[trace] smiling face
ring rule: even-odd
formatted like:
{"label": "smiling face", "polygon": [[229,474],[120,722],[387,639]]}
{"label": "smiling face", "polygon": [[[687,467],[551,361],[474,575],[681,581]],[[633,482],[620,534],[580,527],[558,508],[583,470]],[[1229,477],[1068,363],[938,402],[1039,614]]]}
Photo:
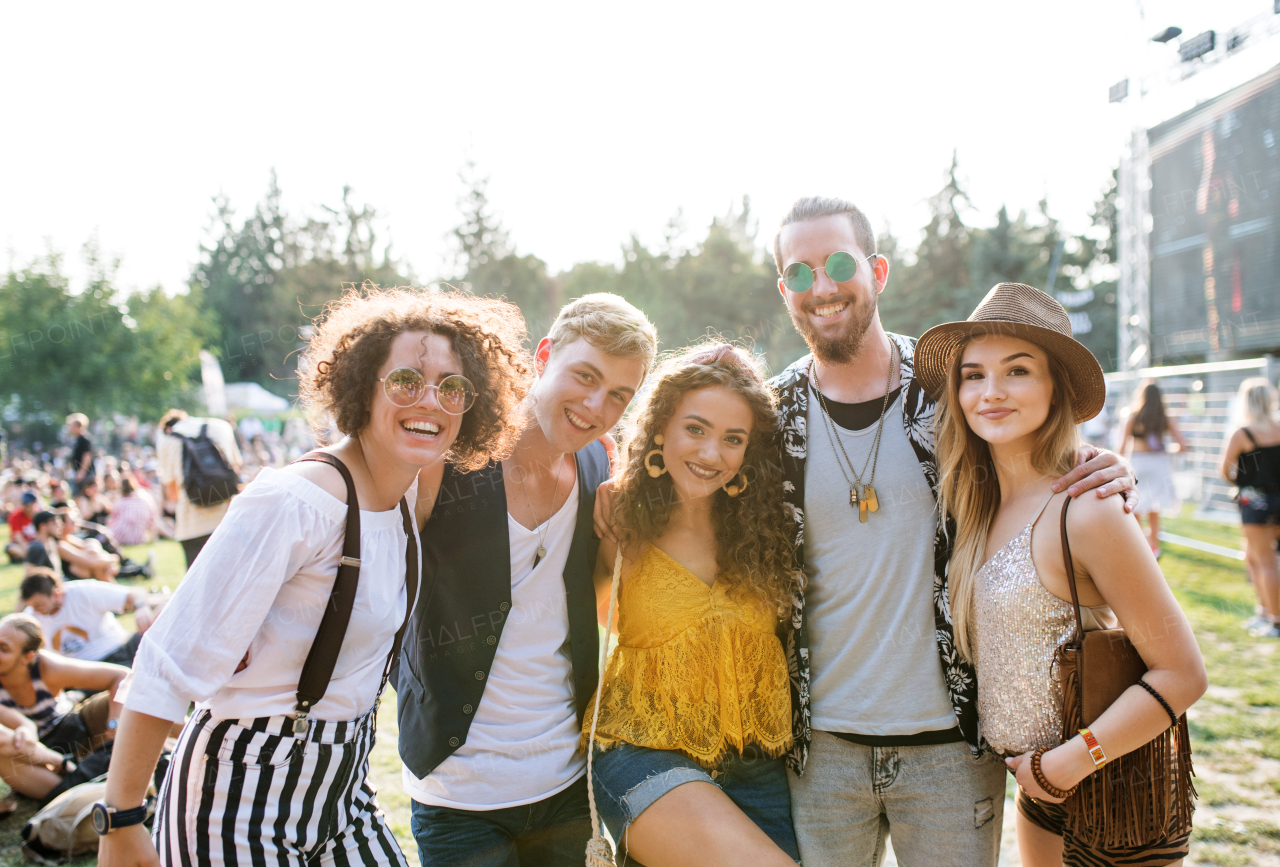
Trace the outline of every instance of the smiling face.
{"label": "smiling face", "polygon": [[746,400],[726,387],[713,386],[687,392],[677,404],[674,412],[662,431],[664,439],[662,450],[663,461],[671,477],[677,502],[707,497],[734,478],[742,466],[754,421],[753,413]]}
{"label": "smiling face", "polygon": [[[463,416],[448,414],[439,405],[436,388],[429,388],[415,406],[399,407],[388,398],[382,383],[376,382],[372,397],[368,427],[360,433],[361,439],[389,453],[396,459],[408,465],[424,466],[442,458],[452,446],[460,431]],[[397,368],[416,369],[429,385],[438,385],[445,377],[462,373],[462,367],[446,337],[435,333],[403,332],[393,339],[388,354],[377,375],[381,379]]]}
{"label": "smiling face", "polygon": [[963,349],[960,359],[959,403],[969,428],[979,437],[993,445],[1008,445],[1033,438],[1049,417],[1054,397],[1054,384],[1046,351],[1032,342],[1009,336],[986,335],[972,338]]}
{"label": "smiling face", "polygon": [[18,629],[11,625],[0,626],[0,677],[7,676],[22,666],[29,665],[34,658],[36,652],[22,653],[22,647],[26,638]]}
{"label": "smiling face", "polygon": [[535,367],[539,374],[531,391],[534,417],[547,441],[560,453],[575,453],[612,429],[618,422],[642,381],[645,372],[643,361],[608,355],[583,338],[555,346],[549,338],[543,338],[535,354]]}
{"label": "smiling face", "polygon": [[[878,294],[883,291],[888,275],[888,262],[882,257],[866,258],[868,254],[859,246],[852,223],[846,215],[839,214],[789,224],[780,229],[779,242],[783,271],[792,263],[803,263],[815,271],[814,283],[806,293],[792,293],[779,278],[778,285],[794,324],[819,362],[830,364],[846,363],[857,356],[867,332],[876,316]],[[849,252],[858,260],[857,270],[850,280],[837,283],[826,274],[825,265],[827,258],[835,252]]]}

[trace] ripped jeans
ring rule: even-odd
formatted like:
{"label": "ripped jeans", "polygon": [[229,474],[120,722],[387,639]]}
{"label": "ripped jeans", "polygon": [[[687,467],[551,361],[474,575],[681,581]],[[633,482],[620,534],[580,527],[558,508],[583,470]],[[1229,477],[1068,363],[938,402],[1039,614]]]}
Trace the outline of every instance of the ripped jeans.
{"label": "ripped jeans", "polygon": [[1007,772],[1003,760],[988,750],[975,760],[967,743],[888,747],[863,746],[815,729],[804,775],[789,773],[795,829],[805,867],[880,867],[885,860],[887,836],[892,835],[894,851],[901,867],[996,867],[999,852]]}
{"label": "ripped jeans", "polygon": [[741,754],[730,752],[714,769],[705,769],[683,754],[668,750],[658,750],[622,743],[603,753],[597,748],[592,764],[597,808],[619,850],[617,864],[624,864],[625,828],[663,795],[685,783],[699,781],[715,784],[791,858],[798,861],[799,856],[791,819],[791,804],[783,758],[772,759],[751,744]]}

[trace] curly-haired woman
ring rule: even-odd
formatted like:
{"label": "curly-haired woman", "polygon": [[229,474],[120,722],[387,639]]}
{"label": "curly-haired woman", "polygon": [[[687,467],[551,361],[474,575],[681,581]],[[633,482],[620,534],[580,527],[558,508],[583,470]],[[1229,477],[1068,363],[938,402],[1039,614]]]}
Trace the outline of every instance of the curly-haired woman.
{"label": "curly-haired woman", "polygon": [[599,594],[615,596],[618,609],[618,645],[611,655],[595,704],[588,708],[583,737],[594,740],[593,797],[619,848],[650,867],[680,864],[792,865],[799,857],[791,822],[788,783],[781,755],[792,745],[788,672],[777,628],[798,585],[791,564],[792,543],[785,520],[780,474],[770,472],[768,456],[776,453],[777,421],[774,398],[746,354],[725,344],[692,348],[664,363],[636,417],[619,479],[613,483],[616,541],[602,541],[595,575]]}
{"label": "curly-haired woman", "polygon": [[[326,311],[300,364],[302,397],[313,410],[330,418],[345,438],[325,450],[350,472],[359,509],[359,557],[344,555],[350,485],[338,468],[315,460],[263,472],[236,498],[176,594],[143,640],[129,681],[104,806],[94,824],[107,828],[100,847],[101,864],[164,864],[330,863],[406,864],[366,779],[377,704],[411,592],[406,564],[418,558],[408,549],[417,474],[422,467],[445,458],[474,468],[508,452],[519,433],[506,419],[514,418],[528,379],[523,320],[512,305],[458,294],[372,289],[348,293]],[[341,564],[359,569],[350,616],[326,690],[313,704],[304,700],[300,682]],[[182,720],[191,701],[198,707],[184,728],[159,796],[153,846],[136,813],[172,722]]]}

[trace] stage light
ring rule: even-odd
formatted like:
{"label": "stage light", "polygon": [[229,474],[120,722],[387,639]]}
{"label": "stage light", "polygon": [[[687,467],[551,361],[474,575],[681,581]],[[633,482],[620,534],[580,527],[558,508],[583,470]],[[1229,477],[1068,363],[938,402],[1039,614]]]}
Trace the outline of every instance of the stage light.
{"label": "stage light", "polygon": [[[1152,37],[1152,41],[1160,43],[1166,43],[1182,34],[1182,29],[1175,26],[1171,26]],[[1276,0],[1279,4],[1280,0]]]}
{"label": "stage light", "polygon": [[1216,36],[1215,31],[1209,30],[1183,41],[1179,47],[1180,59],[1185,62],[1195,59],[1214,50],[1216,42]]}

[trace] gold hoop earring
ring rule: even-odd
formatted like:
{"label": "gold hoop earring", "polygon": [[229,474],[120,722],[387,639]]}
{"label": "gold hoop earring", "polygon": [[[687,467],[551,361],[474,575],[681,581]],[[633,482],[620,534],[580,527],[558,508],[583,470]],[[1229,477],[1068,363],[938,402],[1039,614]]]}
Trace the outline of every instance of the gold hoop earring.
{"label": "gold hoop earring", "polygon": [[734,479],[731,479],[729,483],[724,486],[725,492],[731,497],[738,497],[748,486],[748,481],[743,473],[740,472],[733,478],[742,480],[740,484],[734,484]]}
{"label": "gold hoop earring", "polygon": [[650,460],[655,455],[662,456],[663,452],[661,447],[664,442],[664,435],[658,434],[652,439],[658,448],[654,448],[646,454],[644,461],[644,465],[650,477],[657,478],[668,471],[664,464],[661,468],[651,465]]}

